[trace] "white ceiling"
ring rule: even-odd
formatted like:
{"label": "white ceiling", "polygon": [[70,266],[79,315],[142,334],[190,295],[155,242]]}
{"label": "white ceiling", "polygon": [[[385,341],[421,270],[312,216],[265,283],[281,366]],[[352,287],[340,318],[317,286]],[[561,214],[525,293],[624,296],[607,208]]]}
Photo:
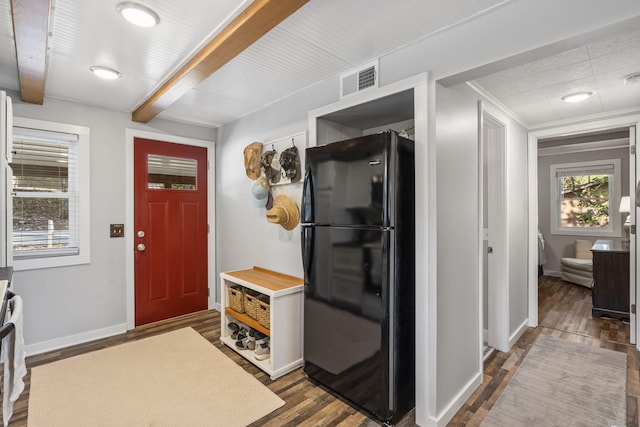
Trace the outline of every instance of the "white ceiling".
{"label": "white ceiling", "polygon": [[[509,0],[349,0],[311,0],[291,16],[159,115],[163,118],[215,127],[228,123],[320,81],[334,78],[348,70],[455,25],[460,25],[513,1]],[[132,112],[177,69],[252,2],[245,0],[145,0],[144,4],[155,10],[160,17],[160,25],[149,29],[132,27],[115,11],[119,0],[53,0],[45,96],[128,112]],[[619,80],[622,75],[640,70],[640,31],[608,41],[604,41],[477,79],[476,82],[529,124],[533,125],[565,118],[639,106],[640,85],[620,87]],[[18,91],[19,87],[9,0],[0,0],[0,88]],[[583,104],[568,106],[557,101],[558,96],[580,89],[594,90],[596,95]],[[110,81],[98,79],[89,72],[90,65],[105,65],[119,70],[124,75],[120,80]]]}
{"label": "white ceiling", "polygon": [[[578,117],[595,115],[618,110],[638,109],[640,105],[640,82],[625,85],[623,81],[625,76],[640,72],[640,30],[621,34],[577,48],[476,79],[476,83],[496,98],[529,126]],[[595,94],[581,103],[567,103],[561,100],[561,96],[582,91],[589,91]]]}

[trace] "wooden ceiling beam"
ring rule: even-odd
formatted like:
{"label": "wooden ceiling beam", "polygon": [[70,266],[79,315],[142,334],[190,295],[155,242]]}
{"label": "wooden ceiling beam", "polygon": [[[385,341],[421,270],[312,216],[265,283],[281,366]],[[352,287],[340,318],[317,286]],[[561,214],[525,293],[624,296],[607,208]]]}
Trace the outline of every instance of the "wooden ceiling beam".
{"label": "wooden ceiling beam", "polygon": [[269,31],[309,1],[307,0],[256,0],[217,35],[180,69],[176,72],[138,108],[132,113],[132,121],[146,123],[231,60]]}
{"label": "wooden ceiling beam", "polygon": [[23,102],[38,104],[42,105],[44,100],[46,74],[47,48],[51,7],[51,0],[11,0],[11,8],[18,69],[21,98]]}

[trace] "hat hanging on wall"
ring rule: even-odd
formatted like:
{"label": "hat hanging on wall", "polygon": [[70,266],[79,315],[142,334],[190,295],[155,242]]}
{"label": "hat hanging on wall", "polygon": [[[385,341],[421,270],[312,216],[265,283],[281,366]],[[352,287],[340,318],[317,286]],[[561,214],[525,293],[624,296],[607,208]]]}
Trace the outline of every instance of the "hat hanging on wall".
{"label": "hat hanging on wall", "polygon": [[270,186],[268,180],[264,177],[259,177],[253,184],[251,190],[253,198],[253,205],[259,208],[265,207],[269,209],[273,206],[273,201],[270,190]]}
{"label": "hat hanging on wall", "polygon": [[285,195],[277,195],[273,202],[273,207],[267,211],[266,216],[268,222],[271,223],[280,224],[285,230],[291,230],[296,227],[299,221],[299,211],[297,206],[290,198]]}
{"label": "hat hanging on wall", "polygon": [[259,142],[254,142],[247,146],[244,150],[244,162],[246,174],[250,179],[255,180],[260,177],[260,163],[262,151],[262,144]]}
{"label": "hat hanging on wall", "polygon": [[296,182],[300,180],[301,176],[300,165],[300,160],[297,147],[293,146],[284,150],[280,155],[279,162],[282,168],[282,175],[287,178],[292,182]]}
{"label": "hat hanging on wall", "polygon": [[[274,158],[277,153],[275,150],[270,150],[262,153],[260,162],[260,166],[265,176],[270,183],[274,184],[279,182],[280,178],[280,173],[279,166],[278,162],[274,162]],[[274,164],[278,166],[277,169],[273,167]]]}

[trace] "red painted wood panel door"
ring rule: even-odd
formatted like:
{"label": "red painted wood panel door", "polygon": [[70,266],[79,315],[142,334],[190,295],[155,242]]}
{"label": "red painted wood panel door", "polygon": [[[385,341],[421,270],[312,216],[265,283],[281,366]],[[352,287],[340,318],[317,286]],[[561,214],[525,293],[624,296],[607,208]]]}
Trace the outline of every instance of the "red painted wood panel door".
{"label": "red painted wood panel door", "polygon": [[208,309],[207,236],[207,148],[136,138],[134,142],[134,192],[135,296],[135,322],[136,326],[201,310]]}

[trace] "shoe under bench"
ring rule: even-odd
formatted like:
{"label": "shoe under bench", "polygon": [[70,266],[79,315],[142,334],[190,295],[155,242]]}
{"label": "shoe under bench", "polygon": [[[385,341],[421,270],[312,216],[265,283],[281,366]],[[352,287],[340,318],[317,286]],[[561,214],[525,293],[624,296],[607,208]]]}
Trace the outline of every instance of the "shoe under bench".
{"label": "shoe under bench", "polygon": [[[303,322],[303,279],[255,266],[249,269],[225,272],[220,273],[221,281],[220,295],[221,311],[221,342],[232,349],[268,374],[273,381],[277,378],[302,366],[303,361],[302,348]],[[239,285],[253,290],[269,297],[270,327],[266,328],[255,320],[243,313],[238,313],[229,307],[228,289]],[[227,326],[231,322],[239,322],[248,327],[256,329],[270,337],[270,357],[265,360],[257,360],[253,351],[238,348],[235,344],[236,340],[231,338],[232,330]]]}

